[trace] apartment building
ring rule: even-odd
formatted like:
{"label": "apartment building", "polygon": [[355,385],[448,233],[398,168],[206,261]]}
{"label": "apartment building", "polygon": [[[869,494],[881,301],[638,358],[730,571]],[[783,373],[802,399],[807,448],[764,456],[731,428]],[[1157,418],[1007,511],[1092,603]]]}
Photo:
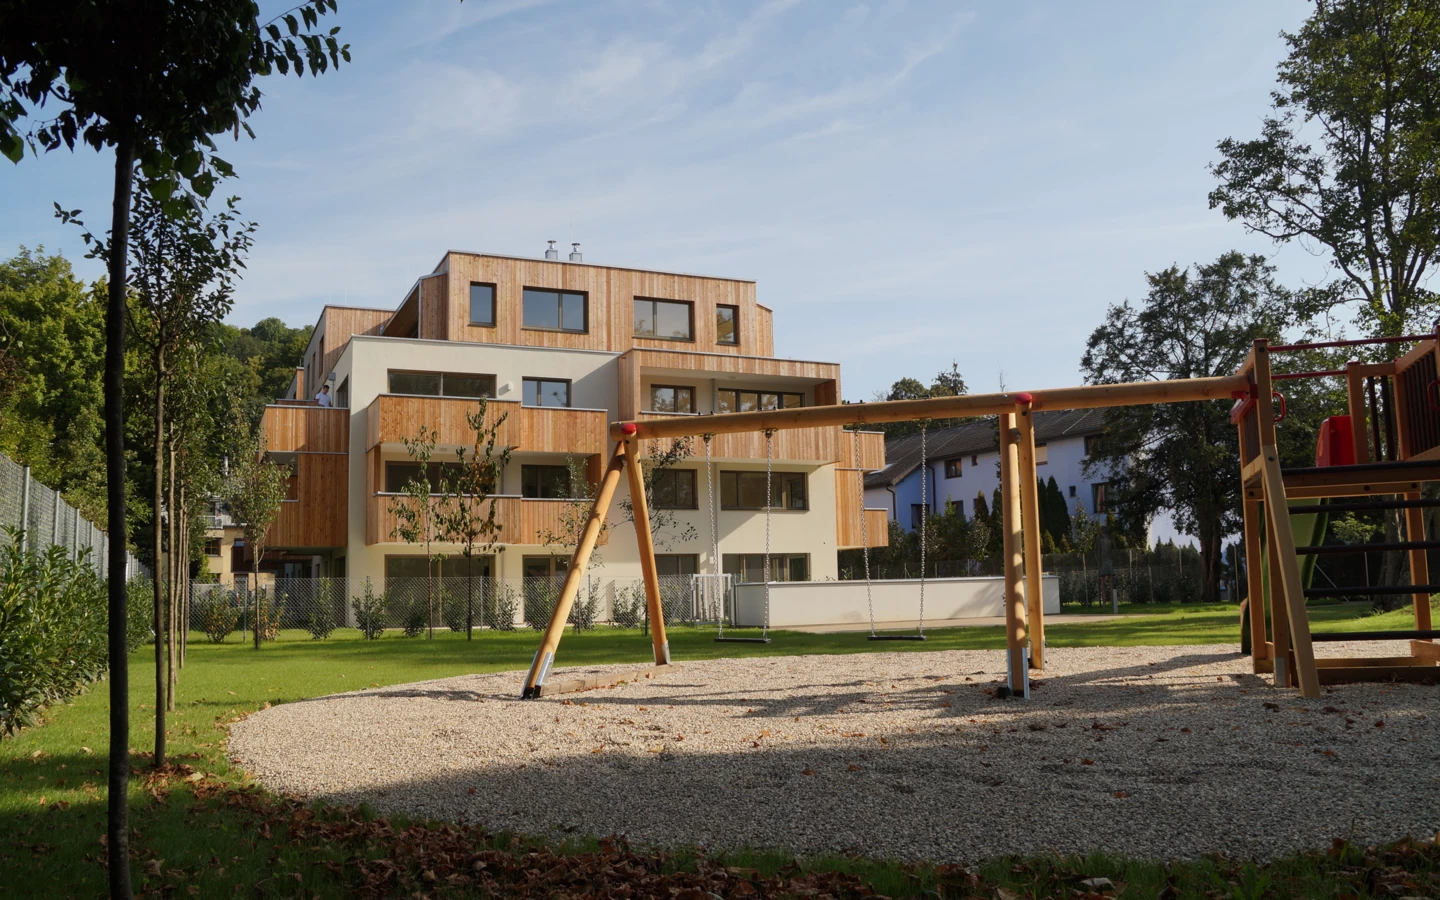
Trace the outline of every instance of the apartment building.
{"label": "apartment building", "polygon": [[[780,359],[773,356],[772,310],[757,302],[755,282],[588,264],[575,252],[565,261],[551,250],[541,259],[451,251],[413,284],[393,310],[325,306],[288,396],[266,408],[263,424],[268,454],[294,468],[290,494],[269,536],[269,545],[287,560],[309,559],[314,574],[384,581],[425,573],[424,548],[397,539],[395,510],[405,483],[418,472],[403,443],[425,426],[440,433],[434,461],[445,462],[472,439],[465,419],[483,396],[513,457],[495,489],[501,543],[475,566],[475,574],[508,578],[563,573],[571,548],[553,540],[584,487],[571,481],[574,462],[593,485],[612,450],[606,429],[613,420],[674,416],[701,417],[748,410],[837,403],[841,368],[835,363]],[[884,509],[862,510],[863,472],[884,468],[884,438],[878,433],[853,434],[835,426],[779,432],[773,438],[772,577],[777,580],[823,580],[837,577],[836,550],[859,546],[863,514],[873,543],[884,540]],[[765,544],[766,438],[758,433],[715,436],[711,445],[717,509],[710,520],[704,444],[693,440],[691,455],[663,473],[655,501],[675,522],[655,535],[662,576],[730,571],[744,580],[759,580]],[[636,537],[619,504],[626,492],[622,482],[599,552],[606,577],[640,577]],[[313,398],[327,385],[331,408],[320,407]],[[710,525],[717,529],[720,559],[711,550]],[[455,555],[460,547],[442,542],[439,550]]]}

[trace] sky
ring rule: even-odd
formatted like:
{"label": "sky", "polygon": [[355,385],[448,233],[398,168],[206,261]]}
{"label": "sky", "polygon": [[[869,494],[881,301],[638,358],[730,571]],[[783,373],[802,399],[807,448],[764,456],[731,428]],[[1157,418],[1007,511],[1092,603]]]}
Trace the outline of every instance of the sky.
{"label": "sky", "polygon": [[[326,302],[392,308],[448,249],[540,256],[548,240],[580,243],[587,262],[751,279],[775,314],[777,356],[840,362],[846,399],[869,399],[903,376],[928,380],[955,361],[972,392],[1076,385],[1086,339],[1111,304],[1145,296],[1145,272],[1210,260],[1230,249],[1267,254],[1292,288],[1325,279],[1326,261],[1297,246],[1277,247],[1207,207],[1217,140],[1257,135],[1284,45],[1279,32],[1297,28],[1309,7],[1303,0],[1212,0],[1206,3],[941,2],[546,0],[341,0],[338,23],[354,61],[316,79],[266,78],[263,110],[251,121],[259,138],[219,144],[240,175],[222,186],[261,227],[230,321],[244,326],[274,315],[293,325],[312,324]],[[77,230],[53,219],[53,203],[105,222],[114,156],[85,149],[0,164],[0,254],[38,245],[67,254],[87,279],[102,273],[84,254]]]}

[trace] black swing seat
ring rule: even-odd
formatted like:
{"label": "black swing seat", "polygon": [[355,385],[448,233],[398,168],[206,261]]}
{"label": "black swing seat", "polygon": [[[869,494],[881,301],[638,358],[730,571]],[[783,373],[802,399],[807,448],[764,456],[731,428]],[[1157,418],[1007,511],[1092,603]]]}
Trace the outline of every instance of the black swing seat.
{"label": "black swing seat", "polygon": [[915,635],[882,635],[872,634],[868,636],[868,640],[873,641],[926,641],[926,636],[917,634]]}
{"label": "black swing seat", "polygon": [[716,637],[713,642],[720,643],[738,643],[761,644],[767,644],[771,643],[771,639],[767,637]]}

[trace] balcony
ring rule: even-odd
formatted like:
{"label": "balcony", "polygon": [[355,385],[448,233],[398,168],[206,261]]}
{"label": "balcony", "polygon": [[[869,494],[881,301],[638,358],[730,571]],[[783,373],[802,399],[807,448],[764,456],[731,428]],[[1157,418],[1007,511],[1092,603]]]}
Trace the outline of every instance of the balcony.
{"label": "balcony", "polygon": [[[513,495],[494,495],[496,522],[502,526],[497,543],[509,545],[545,545],[547,535],[566,533],[566,516],[578,516],[590,507],[589,500],[551,500],[527,499]],[[366,544],[399,543],[393,535],[398,521],[395,510],[404,495],[388,493],[375,493],[368,499]],[[432,509],[438,509],[445,501],[443,497],[431,497]],[[608,530],[600,536],[599,544],[608,544]],[[482,505],[479,510],[483,515],[486,511]]]}
{"label": "balcony", "polygon": [[[604,410],[523,406],[517,401],[489,400],[486,409],[486,425],[493,425],[503,417],[497,442],[501,445],[533,452],[569,453],[578,457],[605,453],[608,412]],[[422,425],[437,430],[437,444],[444,447],[471,446],[475,437],[466,417],[477,410],[477,401],[465,398],[381,394],[370,404],[367,414],[367,450],[383,443],[399,444],[403,438],[416,438]]]}
{"label": "balcony", "polygon": [[[885,464],[884,434],[877,432],[860,432],[860,453],[857,465],[854,434],[837,425],[775,431],[773,437],[772,460],[788,462],[800,462],[823,465],[833,463],[842,468],[884,469]],[[762,461],[766,458],[766,437],[761,431],[714,435],[709,452],[714,460],[733,460]],[[706,416],[645,411],[638,416],[642,420],[694,418],[697,432],[704,433]],[[703,459],[705,450],[703,442],[697,438],[692,449],[695,458]],[[643,453],[652,442],[646,441],[641,444]]]}
{"label": "balcony", "polygon": [[[855,469],[837,467],[835,471],[836,499],[836,545],[838,549],[857,549],[867,545],[872,548],[888,546],[888,511],[883,508],[862,508],[863,500],[861,494],[863,473]],[[864,516],[862,530],[861,512]]]}
{"label": "balcony", "polygon": [[286,405],[266,405],[261,423],[265,449],[270,452],[331,453],[349,453],[349,410],[323,407],[315,405]]}

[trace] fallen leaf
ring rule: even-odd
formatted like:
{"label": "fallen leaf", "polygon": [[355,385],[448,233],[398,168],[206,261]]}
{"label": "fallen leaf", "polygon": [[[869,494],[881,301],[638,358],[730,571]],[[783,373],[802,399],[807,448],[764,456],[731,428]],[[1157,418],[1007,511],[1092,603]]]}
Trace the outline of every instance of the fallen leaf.
{"label": "fallen leaf", "polygon": [[83,746],[80,749],[87,755],[94,753],[90,748]]}
{"label": "fallen leaf", "polygon": [[847,771],[854,772],[858,772],[863,770],[859,765],[851,764],[847,767]]}
{"label": "fallen leaf", "polygon": [[1085,758],[1081,760],[1082,765],[1094,765],[1094,760],[1089,758]]}
{"label": "fallen leaf", "polygon": [[1116,791],[1112,793],[1114,797],[1120,799],[1125,799],[1131,796],[1128,792],[1124,791]]}
{"label": "fallen leaf", "polygon": [[807,768],[801,771],[802,776],[811,776],[815,775],[815,770]]}

